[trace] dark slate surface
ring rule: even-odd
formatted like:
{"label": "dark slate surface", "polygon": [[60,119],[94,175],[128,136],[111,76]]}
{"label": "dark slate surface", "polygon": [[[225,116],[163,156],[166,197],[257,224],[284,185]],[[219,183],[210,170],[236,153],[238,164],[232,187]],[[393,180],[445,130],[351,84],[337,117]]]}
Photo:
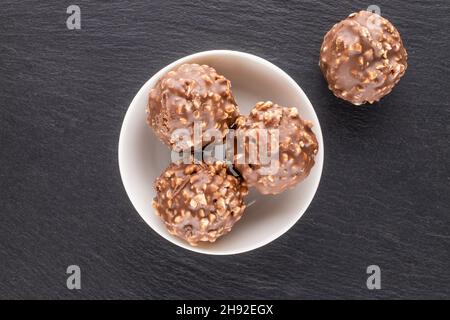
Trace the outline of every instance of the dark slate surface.
{"label": "dark slate surface", "polygon": [[[336,99],[328,90],[317,65],[319,49],[323,35],[333,24],[350,13],[373,4],[362,1],[210,1],[186,3],[170,1],[24,1],[2,0],[0,15],[0,298],[294,298],[450,298],[449,124],[450,120],[449,64],[450,3],[446,0],[378,1],[382,14],[393,22],[401,33],[409,54],[409,69],[397,88],[378,105],[356,108]],[[194,52],[221,48],[240,50],[262,56],[288,72],[303,88],[314,105],[322,126],[326,148],[323,176],[317,195],[307,213],[288,233],[264,248],[236,256],[207,256],[186,251],[171,244],[151,230],[134,210],[124,191],[118,171],[117,148],[120,127],[129,103],[142,84],[159,69],[174,60]],[[82,291],[69,291],[66,287],[66,267],[71,264],[80,265],[82,272]],[[71,4],[81,5],[83,30],[71,31],[66,28],[66,8]],[[382,271],[382,290],[372,292],[366,288],[366,266],[378,264]]]}

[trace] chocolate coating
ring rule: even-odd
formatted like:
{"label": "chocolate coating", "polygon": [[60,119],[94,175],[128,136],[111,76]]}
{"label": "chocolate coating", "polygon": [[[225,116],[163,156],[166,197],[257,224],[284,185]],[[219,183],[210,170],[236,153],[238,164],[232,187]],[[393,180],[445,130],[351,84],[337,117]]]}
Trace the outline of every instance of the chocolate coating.
{"label": "chocolate coating", "polygon": [[[250,138],[238,139],[238,143],[244,144],[235,158],[235,165],[249,186],[254,186],[261,194],[277,194],[293,187],[309,175],[311,169],[315,163],[314,158],[318,151],[318,145],[316,137],[312,130],[312,122],[301,119],[296,108],[283,107],[269,101],[257,103],[248,117],[241,117],[237,120],[238,134],[248,137],[252,136],[252,129],[258,139]],[[262,170],[271,167],[266,158],[263,162],[259,152],[263,139],[257,129],[277,130],[279,134],[278,154],[274,149],[274,161],[277,161],[277,170],[273,173],[268,174]],[[257,156],[256,162],[251,159],[251,148],[255,148]],[[268,152],[272,152],[269,133],[266,143]]]}
{"label": "chocolate coating", "polygon": [[243,198],[247,193],[247,188],[245,183],[227,172],[227,166],[223,163],[217,162],[213,164],[194,164],[172,163],[154,183],[157,194],[153,202],[153,207],[164,222],[169,232],[187,241],[192,245],[196,245],[201,241],[213,242],[221,236],[229,232],[233,226],[241,217],[245,208]]}
{"label": "chocolate coating", "polygon": [[407,54],[398,31],[388,20],[374,13],[366,11],[351,14],[344,20],[334,25],[330,31],[325,35],[321,50],[319,64],[332,92],[338,97],[357,105],[374,102],[379,100],[390,92],[404,74],[407,67]]}
{"label": "chocolate coating", "polygon": [[[238,116],[239,111],[231,91],[231,83],[223,76],[218,74],[213,68],[206,65],[190,64],[184,64],[176,69],[169,72],[161,78],[150,92],[147,111],[148,115],[147,122],[161,140],[173,149],[179,151],[205,145],[210,141],[194,141],[194,122],[197,122],[202,134],[209,129],[218,129],[224,137]],[[186,135],[182,143],[177,143],[176,135],[181,132],[175,132],[175,136],[171,136],[176,129],[186,129],[188,133],[181,133]]]}

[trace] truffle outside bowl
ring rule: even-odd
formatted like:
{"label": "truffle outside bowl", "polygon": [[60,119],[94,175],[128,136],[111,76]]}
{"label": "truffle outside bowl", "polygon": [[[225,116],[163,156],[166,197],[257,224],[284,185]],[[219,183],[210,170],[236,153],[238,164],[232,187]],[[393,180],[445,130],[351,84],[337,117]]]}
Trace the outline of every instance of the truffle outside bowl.
{"label": "truffle outside bowl", "polygon": [[[318,187],[322,171],[324,158],[324,147],[322,134],[319,122],[313,107],[305,94],[296,82],[282,70],[273,64],[257,56],[241,52],[225,50],[214,50],[197,53],[180,59],[161,69],[143,85],[132,101],[125,116],[121,130],[118,151],[120,173],[126,191],[134,207],[146,223],[161,236],[173,243],[186,249],[206,254],[225,255],[243,253],[263,246],[276,239],[290,229],[305,212],[312,200]],[[308,177],[294,188],[277,195],[260,195],[252,188],[246,199],[247,207],[242,218],[230,232],[213,243],[200,244],[194,247],[169,233],[160,218],[156,215],[152,206],[152,200],[155,194],[152,183],[170,163],[170,150],[154,134],[146,123],[146,108],[149,91],[165,73],[184,63],[194,63],[210,65],[231,81],[233,93],[242,114],[248,115],[252,107],[259,101],[270,100],[284,106],[297,107],[302,118],[313,121],[313,129],[319,144],[319,151],[316,157],[316,163]]]}

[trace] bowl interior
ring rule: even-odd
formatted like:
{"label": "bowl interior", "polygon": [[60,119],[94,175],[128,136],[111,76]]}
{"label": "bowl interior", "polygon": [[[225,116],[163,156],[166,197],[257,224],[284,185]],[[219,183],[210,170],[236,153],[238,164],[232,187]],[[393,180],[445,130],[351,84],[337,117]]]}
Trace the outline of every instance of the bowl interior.
{"label": "bowl interior", "polygon": [[[255,249],[272,241],[288,230],[303,214],[313,198],[319,183],[323,164],[323,142],[319,122],[312,106],[300,87],[283,71],[267,61],[252,55],[238,52],[221,50],[203,52],[183,58],[162,69],[143,86],[133,100],[126,115],[122,128],[119,145],[119,163],[122,179],[129,198],[140,215],[155,231],[168,240],[184,248],[199,252],[211,254],[235,254]],[[241,220],[236,224],[231,232],[211,244],[205,244],[194,247],[169,234],[159,217],[155,214],[151,205],[154,195],[153,182],[170,163],[170,150],[160,142],[147,125],[145,110],[149,91],[161,76],[182,63],[196,63],[210,65],[230,80],[232,85],[232,90],[242,114],[248,114],[257,101],[270,100],[285,106],[296,106],[303,118],[313,121],[314,125],[313,129],[319,142],[319,152],[316,158],[316,163],[307,179],[294,188],[279,195],[271,196],[262,196],[252,189],[245,201],[248,206]]]}

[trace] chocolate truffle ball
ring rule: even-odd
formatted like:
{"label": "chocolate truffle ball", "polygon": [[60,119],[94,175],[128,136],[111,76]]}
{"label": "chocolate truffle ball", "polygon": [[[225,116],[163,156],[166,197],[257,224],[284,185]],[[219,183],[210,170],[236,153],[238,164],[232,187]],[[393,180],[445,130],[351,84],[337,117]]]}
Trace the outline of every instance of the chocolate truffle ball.
{"label": "chocolate truffle ball", "polygon": [[[251,111],[249,117],[240,117],[237,121],[238,128],[237,133],[238,150],[235,159],[235,165],[248,185],[255,187],[261,194],[278,194],[293,187],[308,176],[315,162],[314,158],[318,151],[318,145],[316,137],[312,130],[312,122],[301,119],[296,108],[283,107],[269,101],[267,102],[259,102]],[[269,157],[262,157],[260,151],[263,146]],[[272,134],[278,134],[278,144],[273,143]],[[279,148],[272,149],[273,144]]]}
{"label": "chocolate truffle ball", "polygon": [[169,232],[187,241],[192,245],[196,245],[202,241],[214,242],[219,237],[229,232],[233,226],[241,217],[245,208],[243,198],[247,193],[246,184],[236,177],[227,172],[227,166],[222,162],[216,162],[212,164],[201,163],[195,164],[172,163],[154,183],[157,194],[153,202],[153,207],[164,222]]}
{"label": "chocolate truffle ball", "polygon": [[319,64],[332,92],[338,97],[348,101],[355,105],[374,102],[379,100],[390,92],[404,74],[407,67],[407,54],[398,31],[389,21],[377,14],[366,11],[351,14],[344,20],[334,25],[330,31],[325,35],[321,50]]}
{"label": "chocolate truffle ball", "polygon": [[215,69],[206,65],[190,64],[184,64],[169,72],[161,78],[150,92],[147,110],[148,115],[147,121],[159,138],[174,150],[179,151],[203,146],[209,142],[204,139],[194,139],[194,123],[196,123],[202,134],[209,129],[218,129],[224,137],[236,119],[239,113],[235,100],[232,94],[230,81],[223,76],[218,74]]}

